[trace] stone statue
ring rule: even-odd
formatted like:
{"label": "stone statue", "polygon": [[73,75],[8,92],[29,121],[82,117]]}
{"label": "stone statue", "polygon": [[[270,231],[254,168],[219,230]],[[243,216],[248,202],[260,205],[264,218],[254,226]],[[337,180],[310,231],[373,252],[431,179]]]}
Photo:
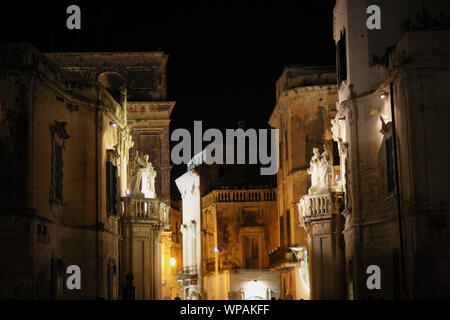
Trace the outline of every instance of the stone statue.
{"label": "stone statue", "polygon": [[152,165],[149,161],[149,157],[148,155],[144,155],[142,173],[142,192],[144,193],[146,198],[156,198],[155,181],[156,176],[157,174]]}
{"label": "stone statue", "polygon": [[315,193],[315,191],[319,186],[320,182],[319,178],[320,166],[320,158],[319,149],[315,147],[314,149],[313,147],[313,155],[310,161],[310,166],[307,172],[307,173],[311,175],[311,187],[309,190],[309,194]]}
{"label": "stone statue", "polygon": [[322,187],[326,187],[330,186],[331,180],[330,174],[331,174],[329,159],[329,152],[328,148],[325,144],[324,147],[324,151],[321,156],[320,163],[320,186]]}
{"label": "stone statue", "polygon": [[330,163],[330,156],[328,146],[324,145],[324,151],[321,155],[318,148],[313,148],[313,155],[310,162],[310,166],[307,172],[311,175],[311,186],[308,191],[309,194],[316,194],[329,192],[332,184],[332,167]]}
{"label": "stone statue", "polygon": [[156,198],[155,186],[155,182],[156,172],[153,167],[149,160],[149,156],[147,155],[141,156],[138,150],[135,150],[132,154],[129,161],[128,165],[129,183],[129,189],[133,197],[145,198]]}

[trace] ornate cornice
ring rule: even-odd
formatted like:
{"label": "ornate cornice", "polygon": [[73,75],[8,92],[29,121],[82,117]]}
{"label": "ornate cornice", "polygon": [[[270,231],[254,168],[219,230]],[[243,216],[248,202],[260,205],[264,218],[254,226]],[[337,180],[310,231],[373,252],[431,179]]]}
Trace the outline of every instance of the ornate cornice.
{"label": "ornate cornice", "polygon": [[147,113],[164,112],[168,112],[169,117],[171,113],[176,102],[174,101],[156,101],[142,102],[138,102],[128,101],[127,104],[127,109],[129,113]]}

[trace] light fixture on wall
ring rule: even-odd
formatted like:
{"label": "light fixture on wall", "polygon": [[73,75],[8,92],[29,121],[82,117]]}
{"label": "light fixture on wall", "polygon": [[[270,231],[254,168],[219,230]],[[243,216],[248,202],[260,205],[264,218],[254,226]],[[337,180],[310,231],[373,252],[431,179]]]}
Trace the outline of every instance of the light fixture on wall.
{"label": "light fixture on wall", "polygon": [[112,127],[117,127],[117,123],[113,121],[111,121],[110,124]]}
{"label": "light fixture on wall", "polygon": [[171,257],[170,260],[170,264],[172,267],[176,265],[176,259],[173,257]]}
{"label": "light fixture on wall", "polygon": [[128,189],[127,188],[125,192],[128,197],[131,193],[132,192]]}
{"label": "light fixture on wall", "polygon": [[379,96],[380,99],[383,100],[387,97],[387,93],[385,92],[381,92]]}

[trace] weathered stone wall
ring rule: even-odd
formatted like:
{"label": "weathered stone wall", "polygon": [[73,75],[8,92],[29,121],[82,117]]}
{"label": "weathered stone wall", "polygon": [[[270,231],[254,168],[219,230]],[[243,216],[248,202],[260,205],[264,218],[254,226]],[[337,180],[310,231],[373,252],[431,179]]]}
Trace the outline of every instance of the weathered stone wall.
{"label": "weathered stone wall", "polygon": [[[281,239],[278,245],[281,251],[288,252],[290,247],[308,247],[307,233],[305,229],[298,226],[299,216],[297,204],[303,195],[308,194],[308,189],[311,185],[311,179],[307,172],[314,147],[319,147],[322,153],[324,144],[332,151],[330,120],[335,116],[337,95],[336,88],[336,77],[334,69],[330,67],[314,67],[290,66],[285,68],[277,83],[277,103],[269,121],[271,126],[280,130],[279,158],[280,166],[277,177],[278,219],[278,229],[276,233]],[[308,294],[296,292],[297,288],[301,287],[299,278],[294,275],[298,270],[294,263],[283,260],[282,264],[276,267],[282,269],[282,297],[309,298]]]}
{"label": "weathered stone wall", "polygon": [[[449,277],[445,269],[449,262],[448,245],[448,231],[446,218],[449,208],[448,168],[449,156],[446,151],[448,147],[448,126],[441,122],[448,117],[449,94],[444,85],[449,79],[448,41],[449,35],[448,31],[408,32],[392,52],[386,74],[390,74],[378,88],[372,92],[342,104],[337,117],[345,117],[345,126],[341,127],[348,133],[348,201],[345,213],[347,217],[345,235],[347,282],[347,296],[359,299],[377,298],[382,299],[404,298],[406,288],[409,298],[443,297],[448,294]],[[388,165],[394,165],[394,158],[387,157],[387,141],[392,135],[392,121],[395,117],[398,165],[398,184],[395,178],[395,170],[391,175],[397,185],[388,190]],[[381,270],[381,290],[369,290],[366,285],[366,268],[371,265],[378,265]],[[398,204],[400,209],[405,259],[405,285],[402,278],[402,262],[398,210]],[[395,114],[391,115],[391,98],[394,105]],[[341,141],[341,151],[345,149],[345,141]],[[380,99],[380,93],[385,93],[385,99]]]}
{"label": "weathered stone wall", "polygon": [[[107,298],[107,264],[113,262],[118,266],[118,234],[117,221],[106,212],[106,150],[117,146],[121,128],[120,105],[112,103],[108,93],[92,83],[71,81],[67,82],[57,67],[39,52],[30,46],[22,44],[2,45],[3,66],[0,78],[2,113],[1,140],[2,150],[10,150],[2,154],[2,163],[11,164],[1,168],[2,180],[9,181],[10,187],[2,182],[2,190],[6,191],[0,201],[2,225],[2,261],[7,261],[1,272],[2,284],[2,298],[51,298],[56,296],[52,289],[52,259],[62,259],[64,264],[62,276],[63,282],[61,299],[93,299],[97,297]],[[63,166],[62,201],[55,199],[53,174],[54,141],[57,137],[63,145],[62,158]],[[67,290],[65,283],[65,268],[73,263],[81,267],[81,290]],[[111,121],[117,123],[117,129],[110,126]]]}

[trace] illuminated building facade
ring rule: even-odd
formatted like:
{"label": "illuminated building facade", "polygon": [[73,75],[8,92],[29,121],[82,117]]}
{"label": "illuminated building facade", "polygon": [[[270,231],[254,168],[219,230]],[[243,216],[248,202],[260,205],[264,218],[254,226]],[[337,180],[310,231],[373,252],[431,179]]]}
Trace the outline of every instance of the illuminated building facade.
{"label": "illuminated building facade", "polygon": [[[156,198],[160,193],[167,198],[168,182],[168,136],[167,131],[169,114],[175,103],[165,101],[165,63],[167,56],[161,52],[149,53],[59,53],[43,54],[27,43],[2,44],[0,89],[1,113],[0,140],[2,165],[0,170],[3,182],[0,203],[3,240],[0,247],[2,261],[0,273],[1,281],[0,297],[20,299],[120,299],[127,284],[126,275],[133,274],[135,290],[128,290],[138,299],[156,299],[161,297],[161,277],[160,234],[169,224],[169,205]],[[148,133],[141,130],[137,133],[136,112],[141,124],[156,118],[150,134],[155,134],[154,126],[158,125],[156,144],[145,144],[134,139]],[[71,265],[79,266],[81,273],[81,289],[72,290],[66,286],[66,268]],[[141,192],[152,189],[151,198]],[[142,176],[146,176],[148,184],[142,184]],[[135,108],[137,103],[146,105],[140,109]],[[155,173],[159,180],[154,187]],[[151,156],[143,155],[141,147]]]}

